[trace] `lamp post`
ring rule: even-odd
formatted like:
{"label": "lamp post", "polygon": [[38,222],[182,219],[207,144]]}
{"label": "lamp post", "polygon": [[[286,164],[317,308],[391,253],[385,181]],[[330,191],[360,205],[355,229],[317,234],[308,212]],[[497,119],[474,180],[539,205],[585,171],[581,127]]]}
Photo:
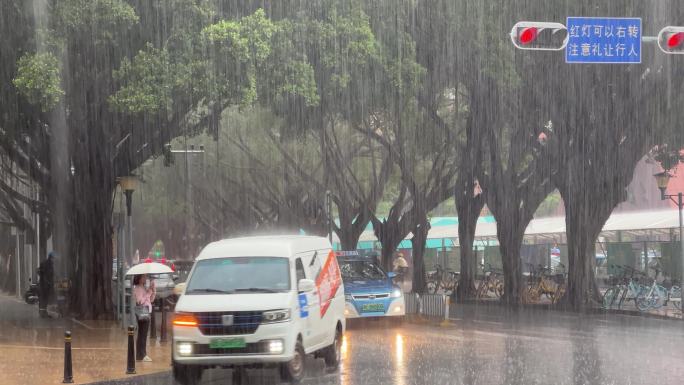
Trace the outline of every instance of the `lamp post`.
{"label": "lamp post", "polygon": [[[128,245],[127,260],[129,261],[129,265],[132,264],[133,250],[132,223],[131,217],[132,215],[132,195],[137,187],[138,181],[138,177],[134,175],[130,175],[128,176],[124,176],[117,178],[123,192],[124,192],[126,203],[126,224],[127,232],[126,230]],[[120,281],[123,302],[125,305],[125,287],[123,267],[123,263],[120,263],[121,266]],[[133,316],[132,305],[132,300],[131,303],[131,316]],[[123,306],[122,307],[125,315],[125,310]],[[122,320],[126,317],[122,316]]]}
{"label": "lamp post", "polygon": [[327,223],[329,240],[332,246],[333,238],[333,229],[332,206],[331,193],[328,189],[325,196],[326,200]]}
{"label": "lamp post", "polygon": [[684,206],[683,193],[681,192],[674,194],[666,194],[666,189],[672,176],[667,170],[654,175],[659,189],[661,193],[661,200],[665,200],[669,199],[677,205],[679,212],[679,228],[680,258],[681,268],[680,285],[684,284],[684,234],[683,230],[684,226],[684,221],[683,212]]}

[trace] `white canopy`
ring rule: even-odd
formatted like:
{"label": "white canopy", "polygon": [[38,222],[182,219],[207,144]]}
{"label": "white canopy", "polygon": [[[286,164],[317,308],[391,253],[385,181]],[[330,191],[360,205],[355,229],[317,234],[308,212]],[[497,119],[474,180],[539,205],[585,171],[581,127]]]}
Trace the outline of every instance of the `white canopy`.
{"label": "white canopy", "polygon": [[[626,232],[651,232],[661,234],[668,233],[672,229],[679,227],[678,210],[654,210],[648,211],[614,213],[607,221],[602,231],[604,233],[621,231]],[[565,231],[565,216],[552,217],[533,219],[526,229],[525,236],[534,236],[563,235]],[[431,228],[428,234],[429,239],[449,238],[454,240],[458,238],[458,225],[445,225]],[[478,223],[475,236],[476,239],[496,239],[496,222],[492,223]],[[377,239],[372,231],[366,231],[360,236],[360,241],[373,241]],[[407,239],[411,238],[410,234]]]}

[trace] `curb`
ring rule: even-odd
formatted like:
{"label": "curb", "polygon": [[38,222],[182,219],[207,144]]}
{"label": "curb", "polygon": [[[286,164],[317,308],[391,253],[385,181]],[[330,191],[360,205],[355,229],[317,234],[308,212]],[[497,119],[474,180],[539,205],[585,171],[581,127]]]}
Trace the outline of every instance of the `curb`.
{"label": "curb", "polygon": [[458,307],[458,305],[471,305],[489,308],[514,308],[544,311],[550,311],[563,313],[582,314],[624,315],[629,316],[655,319],[681,321],[684,320],[684,318],[659,314],[645,312],[641,312],[637,310],[613,309],[605,309],[592,307],[581,311],[577,311],[569,310],[557,307],[551,304],[520,304],[516,306],[510,306],[503,304],[497,300],[491,300],[479,301],[470,299],[460,302],[453,302],[454,307]]}

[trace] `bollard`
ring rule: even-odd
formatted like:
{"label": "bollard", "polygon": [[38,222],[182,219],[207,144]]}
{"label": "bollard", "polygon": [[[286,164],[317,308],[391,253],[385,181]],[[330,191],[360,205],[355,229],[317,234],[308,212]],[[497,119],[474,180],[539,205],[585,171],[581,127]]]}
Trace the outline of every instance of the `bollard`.
{"label": "bollard", "polygon": [[152,306],[152,311],[150,315],[150,339],[156,340],[157,336],[156,329],[156,322],[155,315],[154,306]]}
{"label": "bollard", "polygon": [[166,307],[164,303],[164,301],[162,301],[161,310],[161,316],[160,337],[160,343],[164,343],[167,342],[167,329],[166,322],[167,324],[166,315]]}
{"label": "bollard", "polygon": [[450,296],[443,295],[444,303],[444,318],[442,322],[441,321],[441,326],[447,326],[450,324],[449,321],[449,314],[450,300]]}
{"label": "bollard", "polygon": [[127,367],[126,374],[136,374],[135,367],[135,354],[134,339],[135,327],[132,325],[128,325],[128,342],[127,363]]}
{"label": "bollard", "polygon": [[418,314],[422,316],[423,314],[423,303],[422,299],[418,293],[416,293],[416,295],[418,302]]}
{"label": "bollard", "polygon": [[65,331],[65,339],[64,362],[64,374],[63,383],[73,383],[72,361],[71,346],[71,331]]}

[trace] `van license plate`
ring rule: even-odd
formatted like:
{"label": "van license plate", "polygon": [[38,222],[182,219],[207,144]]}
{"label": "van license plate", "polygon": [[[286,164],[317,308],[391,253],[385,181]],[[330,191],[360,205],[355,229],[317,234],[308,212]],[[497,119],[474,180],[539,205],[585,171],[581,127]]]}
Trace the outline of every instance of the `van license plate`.
{"label": "van license plate", "polygon": [[362,309],[361,307],[362,312],[379,312],[384,311],[384,305],[381,303],[374,303],[370,304],[366,304],[362,305]]}
{"label": "van license plate", "polygon": [[210,348],[217,349],[227,349],[242,348],[246,347],[246,341],[242,338],[230,338],[228,339],[215,339],[211,340],[210,344]]}

